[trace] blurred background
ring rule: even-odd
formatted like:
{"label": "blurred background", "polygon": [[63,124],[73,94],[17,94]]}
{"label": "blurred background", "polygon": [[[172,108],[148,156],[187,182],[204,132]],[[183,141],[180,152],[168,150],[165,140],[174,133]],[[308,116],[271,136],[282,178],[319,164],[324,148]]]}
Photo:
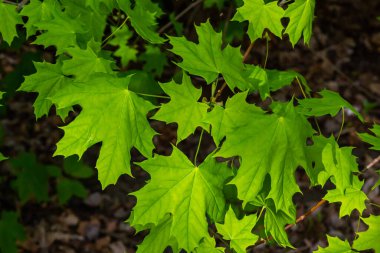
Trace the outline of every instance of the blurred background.
{"label": "blurred background", "polygon": [[[0,110],[1,142],[0,151],[10,159],[0,164],[0,213],[4,212],[0,229],[4,228],[5,210],[17,215],[8,219],[22,240],[17,243],[19,252],[59,252],[72,253],[76,252],[133,253],[144,237],[144,232],[137,233],[125,222],[136,200],[128,194],[142,187],[149,176],[136,166],[133,170],[134,178],[122,175],[117,184],[102,191],[95,168],[100,144],[94,146],[86,152],[79,162],[77,157],[53,157],[57,142],[64,133],[57,127],[65,124],[52,111],[49,116],[36,120],[33,111],[33,103],[37,94],[16,92],[26,76],[35,73],[33,61],[54,61],[54,48],[44,49],[31,43],[35,38],[25,39],[25,31],[20,27],[19,36],[10,47],[4,43],[0,44],[0,90],[5,91]],[[282,70],[293,69],[303,74],[314,92],[327,88],[339,92],[363,114],[366,122],[380,122],[380,12],[380,1],[332,0],[327,1],[317,0],[314,31],[309,48],[300,43],[293,49],[288,39],[281,40],[271,37],[267,67]],[[192,2],[183,0],[171,1],[157,1],[165,13],[175,13],[171,16],[163,15],[158,25],[166,35],[184,36],[196,42],[195,25],[209,20],[217,30],[224,31],[225,40],[235,46],[241,45],[243,51],[251,44],[245,33],[246,25],[235,22],[224,22],[233,16],[240,1],[205,0]],[[291,242],[298,250],[282,249],[267,245],[257,246],[254,252],[309,252],[319,245],[326,245],[326,234],[341,236],[352,241],[357,225],[357,213],[342,219],[338,218],[339,204],[331,204],[323,207],[311,217],[291,229],[288,233]],[[135,40],[136,35],[132,35],[124,52],[110,42],[105,49],[112,51],[121,71],[141,75],[152,92],[160,92],[156,81],[167,82],[180,71],[172,61],[179,60],[166,50],[169,46],[156,47],[148,46],[141,40]],[[371,125],[363,126],[353,115],[348,115],[340,141],[340,145],[357,147],[354,152],[362,169],[379,155],[359,140],[356,132],[362,132]],[[303,214],[324,196],[320,189],[309,189],[309,182],[303,171],[297,171],[297,180],[304,194],[295,196],[298,215]],[[170,155],[171,145],[176,140],[176,124],[167,125],[152,120],[151,125],[161,134],[154,139],[157,153]],[[338,133],[341,125],[341,115],[335,118],[325,117],[318,119],[322,132],[327,136]],[[258,40],[246,63],[260,65],[265,61],[266,40]],[[178,146],[189,156],[193,156],[199,139],[199,131]],[[297,87],[290,87],[277,92],[274,96],[281,101],[301,94]],[[201,149],[200,158],[204,157],[214,148],[211,137],[205,136]],[[362,176],[368,179],[364,189],[368,191],[378,177],[373,170],[367,170]],[[372,202],[380,204],[380,194],[378,188],[369,195]],[[367,211],[380,214],[380,208],[369,205]],[[136,151],[132,151],[134,161],[145,159]],[[0,244],[5,241],[6,231],[0,231]],[[194,83],[199,86],[205,85],[204,81],[195,78]],[[67,121],[73,120],[78,113],[72,112]],[[186,13],[176,21],[176,16],[187,9]],[[227,97],[230,93],[226,92],[222,95]]]}

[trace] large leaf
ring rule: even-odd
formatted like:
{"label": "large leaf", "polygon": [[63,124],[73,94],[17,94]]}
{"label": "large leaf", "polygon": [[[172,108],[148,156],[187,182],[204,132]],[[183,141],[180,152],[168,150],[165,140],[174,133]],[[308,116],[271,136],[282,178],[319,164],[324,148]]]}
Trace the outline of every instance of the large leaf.
{"label": "large leaf", "polygon": [[157,226],[160,222],[167,214],[171,214],[173,221],[171,228],[171,235],[175,238],[178,243],[178,247],[190,252],[200,245],[202,238],[209,237],[208,230],[208,223],[206,217],[206,213],[211,220],[220,222],[223,218],[225,207],[225,200],[223,194],[223,188],[224,182],[230,175],[230,169],[225,165],[217,162],[210,156],[199,166],[193,165],[185,155],[174,146],[171,156],[156,156],[141,163],[140,166],[150,174],[151,179],[147,185],[133,194],[137,199],[137,203],[133,210],[134,215],[131,224],[143,226],[150,224]]}
{"label": "large leaf", "polygon": [[202,90],[194,87],[189,76],[184,73],[183,74],[182,84],[177,84],[173,81],[165,84],[161,84],[161,88],[170,96],[170,102],[162,105],[159,111],[154,115],[153,119],[164,121],[167,123],[178,123],[177,138],[180,142],[193,133],[198,126],[202,127],[207,129],[207,124],[202,121],[206,116],[209,107],[206,103],[198,102],[202,92]]}
{"label": "large leaf", "polygon": [[251,0],[244,0],[244,5],[237,9],[237,13],[235,15],[232,20],[241,22],[248,21],[249,23],[248,30],[248,34],[252,42],[256,41],[257,39],[262,38],[266,28],[270,31],[275,35],[280,38],[282,37],[283,26],[281,20],[284,14],[284,10],[277,5],[277,1]]}
{"label": "large leaf", "polygon": [[192,42],[183,37],[169,37],[170,43],[173,47],[170,51],[182,57],[183,61],[176,64],[191,74],[203,77],[208,84],[216,80],[219,74],[222,74],[226,82],[231,89],[238,87],[243,90],[247,89],[253,85],[250,84],[249,73],[243,63],[243,58],[240,52],[240,48],[234,48],[228,45],[227,47],[222,50],[222,34],[216,32],[208,21],[207,22],[195,27],[198,35],[198,44]]}
{"label": "large leaf", "polygon": [[110,184],[115,184],[120,175],[127,173],[130,174],[130,151],[134,146],[145,156],[151,156],[153,148],[152,138],[155,133],[151,128],[147,119],[147,113],[151,110],[155,108],[151,103],[141,98],[133,92],[127,89],[132,77],[118,78],[111,75],[103,74],[99,74],[91,77],[91,81],[87,82],[77,82],[62,88],[52,97],[52,101],[56,104],[58,108],[63,108],[79,104],[83,108],[78,117],[70,124],[62,128],[65,132],[64,136],[58,143],[55,155],[71,156],[75,154],[81,156],[88,148],[97,143],[101,142],[102,146],[97,163],[98,176],[103,188]]}
{"label": "large leaf", "polygon": [[[274,110],[274,114],[267,114],[259,108],[253,105],[248,105],[245,101],[245,94],[239,94],[230,99],[235,102],[227,102],[226,109],[227,111],[232,104],[233,108],[230,112],[236,115],[232,118],[225,118],[225,124],[228,128],[226,136],[226,140],[217,156],[226,157],[240,156],[242,158],[241,165],[236,176],[230,183],[236,185],[238,190],[238,197],[243,200],[245,205],[248,202],[253,201],[262,188],[265,177],[269,174],[271,179],[271,189],[267,198],[272,199],[275,204],[276,210],[281,210],[288,214],[293,206],[292,197],[299,189],[294,176],[295,171],[299,166],[306,167],[306,162],[305,151],[307,138],[311,136],[313,132],[311,126],[303,116],[297,113],[293,105],[293,101],[287,104],[276,104]],[[250,112],[245,108],[251,108]]]}

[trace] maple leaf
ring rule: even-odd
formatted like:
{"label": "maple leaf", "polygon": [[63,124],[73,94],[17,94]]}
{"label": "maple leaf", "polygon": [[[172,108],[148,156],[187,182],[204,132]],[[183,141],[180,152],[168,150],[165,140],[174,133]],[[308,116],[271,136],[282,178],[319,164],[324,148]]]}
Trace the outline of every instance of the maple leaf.
{"label": "maple leaf", "polygon": [[184,70],[189,72],[191,74],[203,77],[206,81],[208,83],[215,81],[219,74],[222,74],[226,82],[231,89],[238,87],[243,90],[247,89],[252,86],[250,83],[248,71],[243,63],[243,58],[240,52],[240,48],[234,48],[228,45],[227,47],[222,50],[222,34],[216,32],[208,21],[207,22],[195,27],[198,35],[198,44],[192,42],[183,37],[169,37],[170,43],[173,47],[171,51],[180,56],[184,60],[181,62],[176,64]]}
{"label": "maple leaf", "polygon": [[193,85],[189,76],[183,73],[182,84],[178,84],[173,81],[159,86],[170,96],[170,102],[166,104],[163,104],[159,110],[152,118],[158,120],[168,123],[178,123],[177,137],[178,141],[182,141],[195,131],[198,126],[207,129],[208,125],[202,121],[206,116],[209,107],[206,103],[198,102],[199,98],[201,97],[202,91],[201,89],[196,89]]}
{"label": "maple leaf", "polygon": [[361,219],[364,223],[368,225],[369,227],[367,231],[356,233],[360,237],[353,242],[353,248],[357,250],[365,250],[374,249],[376,253],[377,252],[380,252],[379,236],[380,232],[380,216],[371,215],[370,217]]}
{"label": "maple leaf", "polygon": [[149,234],[145,237],[143,242],[138,246],[137,253],[164,252],[167,247],[170,246],[173,252],[179,252],[177,243],[175,239],[171,234],[172,222],[172,218],[168,215],[158,225],[151,228]]}
{"label": "maple leaf", "polygon": [[289,241],[287,234],[284,227],[288,224],[295,224],[295,209],[294,205],[292,206],[285,212],[281,210],[276,211],[275,204],[272,200],[266,200],[265,203],[266,212],[265,213],[264,222],[265,232],[268,238],[272,237],[275,242],[282,247],[287,247],[294,248]]}
{"label": "maple leaf", "polygon": [[124,26],[120,29],[118,31],[116,27],[112,27],[111,29],[113,33],[113,37],[108,43],[113,46],[117,46],[119,48],[114,51],[114,56],[119,57],[120,57],[122,66],[127,66],[130,61],[136,61],[137,57],[136,56],[138,52],[138,50],[132,47],[127,45],[127,44],[129,40],[133,35],[133,31],[129,30],[127,26]]}
{"label": "maple leaf", "polygon": [[190,252],[200,245],[202,238],[209,237],[208,230],[208,223],[206,217],[206,212],[211,221],[222,221],[225,209],[225,201],[223,193],[223,188],[225,180],[231,176],[231,171],[225,164],[217,163],[210,154],[201,165],[197,166],[193,165],[183,153],[174,146],[171,156],[161,156],[159,155],[138,164],[151,175],[151,179],[147,185],[133,194],[137,199],[137,203],[133,210],[134,214],[131,223],[133,226],[138,225],[145,226],[149,224],[157,225],[167,214],[171,214],[173,221],[171,228],[171,235],[175,238],[178,243],[178,247]]}
{"label": "maple leaf", "polygon": [[214,238],[208,237],[207,237],[203,239],[199,247],[197,249],[196,247],[195,253],[221,253],[225,252],[223,247],[216,247],[216,243]]}
{"label": "maple leaf", "polygon": [[88,194],[88,192],[86,188],[77,180],[70,179],[66,178],[60,178],[57,182],[57,191],[59,202],[62,205],[66,203],[74,196],[76,196],[80,198],[85,198]]}
{"label": "maple leaf", "polygon": [[336,185],[336,189],[343,194],[347,188],[353,187],[353,172],[358,172],[358,165],[356,161],[356,157],[352,155],[352,147],[342,147],[341,149],[335,141],[334,144],[327,143],[322,152],[322,161],[325,169],[319,173],[318,178],[318,182],[323,186],[330,177],[332,177],[332,182]]}
{"label": "maple leaf", "polygon": [[372,146],[371,149],[378,150],[380,151],[380,125],[375,124],[370,130],[372,134],[364,133],[362,133],[358,134],[362,141],[363,141],[371,145]]}
{"label": "maple leaf", "polygon": [[107,56],[102,52],[100,46],[102,45],[92,40],[89,41],[85,50],[77,47],[71,48],[64,50],[72,56],[71,59],[63,61],[62,72],[66,75],[71,75],[75,76],[76,81],[88,81],[90,77],[93,73],[106,73],[113,74],[112,65],[115,63],[110,59],[106,59]]}
{"label": "maple leaf", "polygon": [[10,46],[14,38],[18,36],[17,34],[17,30],[16,26],[19,24],[23,24],[21,17],[18,14],[17,9],[16,11],[17,6],[10,4],[5,3],[2,1],[0,1],[0,23],[3,25],[0,25],[0,32],[2,36],[2,39],[8,43]]}
{"label": "maple leaf", "polygon": [[49,199],[49,177],[56,177],[60,176],[60,168],[53,166],[45,166],[40,164],[36,161],[36,157],[32,154],[25,153],[20,155],[16,158],[11,160],[13,170],[18,177],[14,180],[13,179],[12,185],[16,190],[22,203],[34,198],[39,202],[48,201]]}
{"label": "maple leaf", "polygon": [[[245,99],[247,94],[238,94],[234,100],[230,113],[236,115],[232,119],[227,117],[225,124],[231,129],[227,130],[226,139],[220,151],[215,155],[226,158],[236,156],[240,156],[242,159],[241,165],[236,176],[230,183],[236,185],[238,192],[238,198],[242,200],[245,206],[249,201],[253,201],[262,188],[264,180],[267,174],[270,175],[272,186],[267,198],[273,199],[276,206],[276,210],[282,210],[286,213],[289,213],[289,209],[293,206],[292,198],[295,193],[299,192],[299,188],[295,181],[294,174],[298,166],[306,167],[305,147],[307,138],[311,136],[313,131],[310,125],[304,117],[297,113],[293,105],[293,101],[287,104],[275,104],[274,110],[274,114],[269,114],[254,105],[247,105]],[[228,101],[226,105],[226,111],[229,107]],[[245,108],[251,107],[250,111]],[[240,107],[236,106],[240,103]]]}
{"label": "maple leaf", "polygon": [[47,0],[43,1],[37,0],[31,0],[29,4],[25,5],[21,10],[20,15],[28,17],[28,21],[23,25],[26,29],[27,33],[27,38],[33,35],[37,32],[38,28],[35,24],[42,22],[46,22],[52,20],[54,17],[54,13],[60,10],[59,3],[55,0]]}
{"label": "maple leaf", "polygon": [[155,133],[153,129],[151,128],[147,119],[147,113],[155,108],[151,103],[141,98],[136,94],[128,89],[131,79],[131,75],[123,78],[118,78],[107,74],[99,73],[92,76],[90,81],[86,82],[76,82],[71,85],[66,86],[57,91],[51,99],[58,108],[64,108],[79,104],[83,108],[78,117],[70,124],[62,128],[65,133],[63,137],[58,143],[55,155],[71,156],[75,154],[81,157],[85,150],[95,144],[101,142],[102,146],[96,166],[99,172],[98,176],[103,188],[110,184],[114,184],[120,175],[125,173],[130,174],[130,151],[134,146],[145,156],[151,156],[153,148],[152,138]]}
{"label": "maple leaf", "polygon": [[[26,76],[24,81],[21,86],[18,90],[28,92],[37,92],[39,93],[34,103],[34,112],[37,119],[45,115],[48,115],[50,109],[52,105],[52,103],[49,98],[55,94],[59,90],[63,88],[72,84],[72,79],[65,76],[62,72],[62,64],[59,60],[56,64],[52,64],[45,62],[34,62],[34,66],[37,71],[33,74],[29,76]],[[57,114],[61,116],[61,118],[65,118],[72,107],[57,109]]]}
{"label": "maple leaf", "polygon": [[365,201],[368,199],[365,193],[361,190],[365,181],[361,181],[356,177],[354,177],[353,182],[353,186],[346,189],[344,193],[343,193],[337,189],[332,190],[328,190],[328,191],[324,199],[332,203],[337,202],[341,202],[342,204],[340,208],[339,217],[343,217],[347,215],[350,216],[351,212],[356,209],[358,210],[361,215],[366,208]]}
{"label": "maple leaf", "polygon": [[285,12],[284,17],[291,18],[284,33],[289,35],[289,38],[293,46],[293,48],[303,34],[305,44],[309,44],[312,33],[312,25],[314,17],[315,0],[296,0],[295,2],[289,5]]}
{"label": "maple leaf", "polygon": [[327,90],[323,90],[319,94],[323,97],[319,98],[308,98],[299,100],[299,108],[302,113],[308,116],[321,116],[329,114],[332,116],[336,116],[341,109],[347,108],[353,113],[363,122],[363,118],[359,112],[347,101],[340,96],[339,93]]}
{"label": "maple leaf", "polygon": [[164,68],[167,64],[167,58],[165,54],[163,54],[159,48],[147,44],[146,51],[138,58],[145,63],[143,67],[143,70],[147,72],[151,72],[153,74],[158,77],[162,75]]}
{"label": "maple leaf", "polygon": [[283,28],[281,21],[284,15],[284,10],[277,5],[277,1],[271,1],[267,3],[263,0],[244,0],[244,5],[236,10],[237,12],[231,21],[237,21],[241,22],[248,21],[249,23],[248,30],[247,32],[252,42],[256,41],[258,39],[263,37],[263,34],[266,28],[275,35],[281,39]]}
{"label": "maple leaf", "polygon": [[216,224],[217,229],[218,233],[222,235],[224,239],[230,241],[230,247],[238,253],[246,253],[246,248],[251,245],[252,245],[257,241],[259,237],[251,233],[251,232],[257,221],[257,216],[255,215],[244,216],[241,220],[237,219],[237,218],[232,208],[230,208],[227,212],[225,216],[224,224]]}
{"label": "maple leaf", "polygon": [[353,253],[356,252],[352,250],[350,245],[348,241],[344,241],[342,240],[337,237],[332,237],[327,235],[328,247],[323,248],[319,247],[317,251],[313,251],[316,253]]}
{"label": "maple leaf", "polygon": [[214,6],[215,5],[220,10],[224,7],[225,1],[226,0],[205,0],[203,4],[205,8],[210,8]]}
{"label": "maple leaf", "polygon": [[77,45],[77,36],[80,34],[86,33],[86,30],[84,28],[84,24],[79,21],[79,19],[74,19],[70,17],[63,12],[53,10],[52,15],[53,13],[54,18],[36,23],[35,25],[38,29],[43,31],[42,35],[37,36],[37,38],[34,42],[34,44],[44,45],[42,46],[46,47],[51,46],[55,46],[57,50],[57,54],[63,53],[66,48]]}
{"label": "maple leaf", "polygon": [[139,35],[144,39],[151,43],[156,44],[160,44],[166,41],[162,38],[155,32],[156,26],[156,22],[157,10],[158,6],[151,3],[147,6],[148,0],[142,1],[136,1],[133,10],[131,7],[131,1],[117,0],[119,5],[121,10],[123,10],[127,14],[132,26]]}
{"label": "maple leaf", "polygon": [[4,253],[17,253],[18,251],[17,244],[16,246],[16,241],[25,239],[25,234],[24,227],[18,222],[18,218],[17,213],[13,212],[8,212],[4,211],[1,213],[0,226],[0,251]]}

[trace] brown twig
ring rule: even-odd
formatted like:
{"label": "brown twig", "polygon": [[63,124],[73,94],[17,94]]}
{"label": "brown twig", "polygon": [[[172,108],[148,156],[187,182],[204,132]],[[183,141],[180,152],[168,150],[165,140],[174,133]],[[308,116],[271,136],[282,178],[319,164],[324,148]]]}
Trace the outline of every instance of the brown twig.
{"label": "brown twig", "polygon": [[[177,20],[181,18],[183,16],[193,8],[195,7],[202,2],[203,2],[203,0],[199,0],[191,4],[175,17],[175,20]],[[159,29],[158,33],[160,34],[164,32],[167,29],[173,25],[173,23],[171,22],[169,22],[161,28]]]}
{"label": "brown twig", "polygon": [[30,1],[28,0],[23,0],[19,3],[18,3],[17,7],[17,11],[20,11],[23,7],[25,5]]}
{"label": "brown twig", "polygon": [[380,156],[379,156],[373,160],[367,165],[365,169],[370,169],[376,165],[376,164],[380,162]]}

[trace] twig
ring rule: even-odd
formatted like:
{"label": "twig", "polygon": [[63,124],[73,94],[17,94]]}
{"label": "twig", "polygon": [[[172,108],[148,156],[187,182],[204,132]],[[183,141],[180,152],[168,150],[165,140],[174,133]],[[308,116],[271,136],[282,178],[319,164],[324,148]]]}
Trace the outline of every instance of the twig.
{"label": "twig", "polygon": [[2,2],[7,4],[18,5],[17,3],[6,0],[2,0]]}
{"label": "twig", "polygon": [[380,156],[379,156],[376,158],[371,162],[367,165],[365,169],[370,169],[376,165],[376,164],[380,162]]}
{"label": "twig", "polygon": [[17,6],[17,11],[20,11],[23,7],[25,5],[30,1],[28,0],[22,0]]}
{"label": "twig", "polygon": [[[183,16],[193,8],[202,2],[203,2],[203,0],[199,0],[191,4],[185,9],[175,17],[175,20],[177,20],[181,18]],[[173,23],[171,22],[169,22],[161,28],[159,29],[158,33],[160,34],[162,33],[167,29],[173,25]]]}

